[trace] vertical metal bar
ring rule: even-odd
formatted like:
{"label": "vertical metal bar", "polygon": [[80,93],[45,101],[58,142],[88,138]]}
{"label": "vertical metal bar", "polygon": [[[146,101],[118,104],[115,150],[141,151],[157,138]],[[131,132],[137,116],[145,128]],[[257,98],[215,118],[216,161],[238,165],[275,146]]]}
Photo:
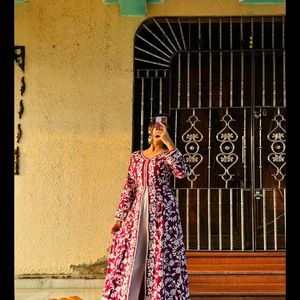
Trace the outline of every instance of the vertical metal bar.
{"label": "vertical metal bar", "polygon": [[201,190],[197,189],[197,250],[200,250],[200,191]]}
{"label": "vertical metal bar", "polygon": [[[245,50],[241,49],[241,107],[245,106],[244,105],[244,51]],[[241,16],[240,28],[240,32],[241,40],[243,40],[243,19]]]}
{"label": "vertical metal bar", "polygon": [[275,46],[274,42],[275,38],[274,25],[274,17],[272,17],[272,53],[273,71],[273,107],[276,107],[276,65],[275,50]]}
{"label": "vertical metal bar", "polygon": [[143,144],[144,128],[144,78],[140,79],[142,80],[141,93],[141,123],[140,140],[140,148],[143,149]]}
{"label": "vertical metal bar", "polygon": [[211,250],[211,191],[209,187],[208,192],[208,199],[207,197],[208,203],[208,250]]}
{"label": "vertical metal bar", "polygon": [[187,55],[187,108],[191,107],[190,106],[190,52],[188,52]]}
{"label": "vertical metal bar", "polygon": [[[212,53],[213,52],[209,51],[209,106],[211,109],[212,105]],[[209,18],[209,50],[211,50],[211,18]]]}
{"label": "vertical metal bar", "polygon": [[263,184],[262,179],[263,181],[262,164],[262,116],[261,118],[262,113],[262,109],[260,107],[259,112],[260,116],[259,121],[259,188],[262,188]]}
{"label": "vertical metal bar", "polygon": [[282,39],[283,57],[283,106],[286,107],[286,61],[285,44],[285,19],[283,15],[282,26]]}
{"label": "vertical metal bar", "polygon": [[232,42],[232,19],[230,16],[230,107],[234,106],[233,105],[233,59]]}
{"label": "vertical metal bar", "polygon": [[[199,51],[198,54],[198,70],[199,74],[198,89],[198,106],[200,109],[201,105],[201,96],[202,92],[201,79],[201,51]],[[201,21],[199,17],[198,30],[198,39],[200,42],[201,38]]]}
{"label": "vertical metal bar", "polygon": [[244,114],[243,131],[242,148],[242,152],[243,170],[244,180],[243,185],[245,189],[247,186],[247,155],[246,157],[247,145],[246,137],[247,131],[247,121],[246,116],[247,118],[246,110],[244,107]]}
{"label": "vertical metal bar", "polygon": [[[176,148],[177,146],[177,133],[178,117],[178,111],[176,107],[175,112],[175,119],[174,134],[174,144]],[[177,186],[176,185],[176,178],[177,177],[173,176],[173,187]]]}
{"label": "vertical metal bar", "polygon": [[220,189],[218,190],[219,210],[219,250],[222,250],[222,189]]}
{"label": "vertical metal bar", "polygon": [[159,113],[162,113],[162,85],[163,87],[162,82],[162,77],[160,77],[159,82]]}
{"label": "vertical metal bar", "polygon": [[175,136],[174,137],[174,142],[176,148],[177,145],[177,131],[178,115],[177,117],[178,113],[178,111],[179,110],[175,109],[175,127],[174,132]]}
{"label": "vertical metal bar", "polygon": [[201,81],[201,53],[199,50],[198,57],[198,62],[199,68],[198,67],[199,73],[198,88],[198,107],[201,108],[201,99],[202,101],[201,97],[202,92],[201,88],[202,90]]}
{"label": "vertical metal bar", "polygon": [[277,190],[273,189],[273,216],[274,232],[274,249],[276,252],[278,248],[277,241],[277,213],[276,196],[276,191]]}
{"label": "vertical metal bar", "polygon": [[241,51],[241,107],[245,106],[244,105],[244,51]]}
{"label": "vertical metal bar", "polygon": [[[226,180],[225,183],[225,187],[227,190],[228,186],[228,180]],[[226,107],[226,115],[228,115],[228,107]]]}
{"label": "vertical metal bar", "polygon": [[241,247],[243,252],[245,249],[245,245],[244,228],[244,189],[242,189],[244,188],[240,189],[241,203]]}
{"label": "vertical metal bar", "polygon": [[176,189],[175,190],[176,198],[175,196],[177,205],[179,207],[180,204],[178,203],[180,202],[179,195],[179,189],[174,188]]}
{"label": "vertical metal bar", "polygon": [[178,53],[178,91],[177,104],[177,108],[180,108],[180,104],[181,90],[181,53]]}
{"label": "vertical metal bar", "polygon": [[[191,181],[191,188],[193,188],[194,182],[195,181]],[[193,108],[193,116],[196,116],[195,112],[195,108]]]}
{"label": "vertical metal bar", "polygon": [[153,114],[153,78],[151,78],[150,81],[151,84],[150,89],[151,87],[150,92],[150,114],[152,118]]}
{"label": "vertical metal bar", "polygon": [[223,89],[223,75],[222,77],[223,69],[223,61],[222,44],[222,20],[220,17],[219,22],[219,40],[220,58],[220,79],[219,96],[219,107],[222,107],[222,103]]}
{"label": "vertical metal bar", "polygon": [[208,23],[209,27],[208,28],[209,30],[209,50],[211,50],[211,19],[210,17],[208,21],[209,25]]}
{"label": "vertical metal bar", "polygon": [[208,112],[209,114],[208,119],[209,117],[208,124],[208,168],[207,166],[208,170],[207,178],[208,180],[208,187],[210,190],[211,182],[211,129],[211,108],[209,108]]}
{"label": "vertical metal bar", "polygon": [[286,243],[286,189],[283,190],[284,196],[283,194],[284,202],[284,229],[285,235],[284,233],[285,245]]}
{"label": "vertical metal bar", "polygon": [[209,108],[209,113],[208,136],[208,179],[208,250],[211,250],[211,189],[211,145],[211,105]]}
{"label": "vertical metal bar", "polygon": [[265,59],[264,42],[264,17],[262,17],[262,29],[261,27],[262,33],[262,38],[261,42],[262,50],[262,106],[265,106]]}
{"label": "vertical metal bar", "polygon": [[252,204],[251,208],[252,224],[252,243],[254,250],[256,246],[255,243],[255,229],[256,231],[255,218],[256,204],[254,195],[256,182],[255,169],[255,154],[254,127],[255,126],[254,119],[253,115],[255,107],[255,55],[253,49],[253,17],[251,17],[251,30],[250,43],[249,47],[251,52],[251,104],[250,135],[251,139],[250,144],[250,149],[251,165],[250,163],[251,171],[251,180]]}
{"label": "vertical metal bar", "polygon": [[282,16],[282,49],[285,49],[285,18],[286,17]]}
{"label": "vertical metal bar", "polygon": [[189,49],[191,49],[191,24],[189,20],[188,25],[189,23],[188,30],[188,36],[189,40],[188,41]]}
{"label": "vertical metal bar", "polygon": [[233,192],[231,188],[230,191],[230,250],[233,250]]}
{"label": "vertical metal bar", "polygon": [[267,250],[267,240],[266,219],[266,192],[264,188],[263,190],[263,238],[264,250]]}
{"label": "vertical metal bar", "polygon": [[187,240],[186,247],[188,251],[189,249],[189,189],[186,189],[186,236]]}

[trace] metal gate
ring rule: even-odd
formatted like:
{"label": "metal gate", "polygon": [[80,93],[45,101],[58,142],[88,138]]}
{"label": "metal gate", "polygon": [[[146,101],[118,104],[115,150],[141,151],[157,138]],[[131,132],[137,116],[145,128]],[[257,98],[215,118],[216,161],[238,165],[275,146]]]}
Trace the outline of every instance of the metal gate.
{"label": "metal gate", "polygon": [[154,114],[163,112],[169,114],[174,124],[174,130],[171,134],[175,144],[182,152],[192,167],[192,171],[188,178],[179,180],[174,177],[174,187],[179,205],[187,250],[203,250],[240,251],[253,250],[285,250],[286,224],[286,192],[285,188],[286,144],[285,119],[286,96],[285,75],[285,17],[209,17],[151,18],[145,21],[137,30],[135,41],[133,124],[133,150],[143,149],[147,148],[147,126]]}

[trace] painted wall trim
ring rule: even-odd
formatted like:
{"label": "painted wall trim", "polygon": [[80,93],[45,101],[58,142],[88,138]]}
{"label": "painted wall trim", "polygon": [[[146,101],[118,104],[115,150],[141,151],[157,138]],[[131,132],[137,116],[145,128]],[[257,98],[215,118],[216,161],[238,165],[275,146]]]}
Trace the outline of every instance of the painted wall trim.
{"label": "painted wall trim", "polygon": [[240,3],[245,4],[281,4],[285,3],[285,0],[239,0]]}
{"label": "painted wall trim", "polygon": [[15,0],[15,4],[22,4],[28,1],[26,0]]}
{"label": "painted wall trim", "polygon": [[84,278],[78,278],[77,279],[75,275],[73,279],[71,274],[70,277],[72,278],[63,278],[57,274],[58,278],[50,278],[54,275],[45,275],[35,279],[34,278],[26,279],[14,279],[14,284],[16,289],[29,289],[27,288],[34,289],[32,288],[41,289],[50,289],[57,288],[55,289],[78,288],[92,288],[96,289],[103,288],[104,284],[104,279],[100,278],[88,278],[87,276]]}
{"label": "painted wall trim", "polygon": [[[157,3],[162,3],[165,1],[163,0],[146,0],[146,2],[150,4]],[[114,4],[119,2],[119,0],[103,0],[104,3],[109,4]],[[18,0],[21,1],[25,1],[23,0]]]}

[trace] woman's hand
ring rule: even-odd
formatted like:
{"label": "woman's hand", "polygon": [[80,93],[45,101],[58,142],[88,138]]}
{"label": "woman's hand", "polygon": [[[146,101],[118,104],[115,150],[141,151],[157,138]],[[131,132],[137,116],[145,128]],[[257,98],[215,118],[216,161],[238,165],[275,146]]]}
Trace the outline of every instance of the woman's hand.
{"label": "woman's hand", "polygon": [[175,149],[175,146],[171,139],[167,130],[167,128],[165,124],[160,122],[161,128],[161,133],[160,138],[163,143],[168,147],[168,150],[172,150]]}
{"label": "woman's hand", "polygon": [[122,221],[121,220],[117,220],[114,225],[113,225],[111,230],[111,234],[114,234],[121,229],[122,223]]}

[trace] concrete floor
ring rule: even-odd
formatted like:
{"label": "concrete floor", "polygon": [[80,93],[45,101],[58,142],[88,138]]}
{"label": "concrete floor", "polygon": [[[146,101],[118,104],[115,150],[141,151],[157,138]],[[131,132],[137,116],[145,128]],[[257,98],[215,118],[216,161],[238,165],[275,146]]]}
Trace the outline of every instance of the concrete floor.
{"label": "concrete floor", "polygon": [[[100,295],[103,289],[97,289],[89,288],[83,289],[79,288],[67,289],[61,288],[63,289],[41,289],[37,288],[33,289],[27,288],[23,289],[18,287],[15,291],[15,300],[100,300]],[[253,296],[251,297],[238,297],[240,296],[232,297],[213,296],[191,297],[191,299],[196,300],[243,300],[285,300],[285,297],[276,297],[272,296],[258,297]]]}
{"label": "concrete floor", "polygon": [[15,300],[72,300],[100,300],[100,295],[102,291],[101,289],[93,289],[89,288],[85,289],[44,289],[16,288],[15,291]]}

